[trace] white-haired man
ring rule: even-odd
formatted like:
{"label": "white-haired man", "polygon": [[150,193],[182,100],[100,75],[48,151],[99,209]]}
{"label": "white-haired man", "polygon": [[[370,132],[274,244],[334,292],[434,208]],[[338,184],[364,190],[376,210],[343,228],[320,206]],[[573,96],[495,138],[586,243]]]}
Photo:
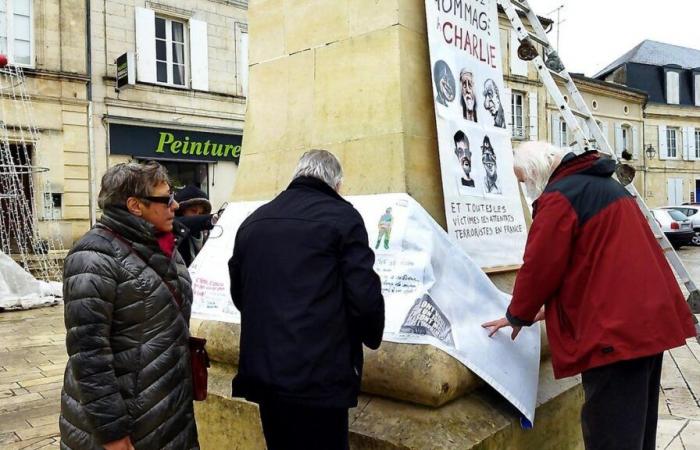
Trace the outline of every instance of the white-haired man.
{"label": "white-haired man", "polygon": [[584,441],[587,449],[655,449],[659,387],[663,351],[682,345],[695,334],[692,316],[671,270],[650,228],[632,196],[613,177],[615,161],[594,151],[577,156],[547,144],[531,143],[514,150],[514,166],[517,178],[526,185],[527,194],[534,200],[532,225],[525,250],[524,263],[517,276],[512,299],[504,318],[483,324],[492,337],[501,327],[511,326],[514,340],[521,328],[545,317],[554,373],[557,378],[582,374],[585,399],[581,415]]}
{"label": "white-haired man", "polygon": [[233,256],[229,263],[232,298],[241,315],[241,332],[239,370],[233,382],[233,395],[243,397],[259,404],[263,430],[269,449],[297,449],[344,450],[348,448],[348,408],[357,405],[363,362],[363,343],[374,350],[380,346],[384,325],[384,304],[379,276],[373,271],[374,257],[362,217],[338,192],[342,178],[342,168],[335,156],[325,150],[311,150],[301,157],[289,187],[274,199],[251,214],[241,225],[236,236]]}

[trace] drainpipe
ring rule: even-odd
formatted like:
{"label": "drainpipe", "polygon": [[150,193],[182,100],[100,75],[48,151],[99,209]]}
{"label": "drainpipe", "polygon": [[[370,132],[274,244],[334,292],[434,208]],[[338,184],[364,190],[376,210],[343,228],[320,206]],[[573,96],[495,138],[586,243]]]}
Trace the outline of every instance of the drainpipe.
{"label": "drainpipe", "polygon": [[88,125],[88,138],[89,188],[89,215],[91,227],[96,221],[96,178],[97,174],[95,161],[96,161],[93,126],[93,95],[91,45],[91,4],[90,0],[85,0],[86,14],[86,62],[88,79],[87,86],[88,114],[87,127]]}

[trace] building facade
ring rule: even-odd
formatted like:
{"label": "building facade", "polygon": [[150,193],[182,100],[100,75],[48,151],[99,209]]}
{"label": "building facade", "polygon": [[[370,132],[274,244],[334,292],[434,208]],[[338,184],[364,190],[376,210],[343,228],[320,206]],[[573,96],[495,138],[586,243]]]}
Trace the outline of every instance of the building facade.
{"label": "building facade", "polygon": [[[167,167],[176,189],[192,183],[208,194],[215,209],[230,198],[238,167],[246,102],[247,78],[247,1],[233,0],[163,0],[159,1],[127,0],[110,0],[103,2],[94,2],[91,14],[92,112],[94,161],[92,182],[96,183],[109,165],[131,160],[158,160]],[[93,185],[93,210],[98,187]]]}
{"label": "building facade", "polygon": [[[63,247],[71,246],[72,240],[87,229],[85,218],[89,216],[88,185],[89,174],[88,135],[88,98],[89,70],[86,46],[87,26],[86,2],[82,0],[0,0],[0,54],[6,55],[10,65],[20,68],[24,81],[18,86],[17,69],[7,70],[0,77],[0,97],[3,128],[9,149],[16,162],[20,159],[19,154],[25,147],[32,170],[34,201],[39,222],[39,233],[44,237],[62,241]],[[49,229],[47,219],[57,219],[59,227]],[[20,100],[20,91],[31,97],[31,103]],[[26,133],[29,126],[36,128],[36,134]],[[0,208],[0,214],[6,214],[5,208]]]}
{"label": "building facade", "polygon": [[643,144],[647,158],[647,167],[645,187],[645,197],[649,206],[677,205],[686,202],[697,202],[700,195],[700,51],[646,40],[612,63],[595,76],[599,79],[609,81],[644,91],[648,94],[648,102],[645,111]]}

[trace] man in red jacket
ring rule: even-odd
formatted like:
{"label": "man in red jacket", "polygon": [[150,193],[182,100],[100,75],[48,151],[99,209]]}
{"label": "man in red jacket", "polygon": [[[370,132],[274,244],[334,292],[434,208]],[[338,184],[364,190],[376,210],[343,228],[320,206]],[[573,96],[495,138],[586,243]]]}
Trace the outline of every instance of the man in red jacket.
{"label": "man in red jacket", "polygon": [[515,150],[514,169],[519,180],[525,183],[528,195],[533,199],[533,222],[528,236],[523,265],[517,276],[512,299],[504,318],[483,324],[493,336],[501,327],[511,326],[514,340],[521,328],[545,317],[555,377],[560,378],[581,373],[585,395],[581,418],[584,441],[587,449],[655,449],[659,387],[663,351],[683,345],[686,339],[696,335],[692,315],[673,274],[644,216],[629,192],[612,177],[616,162],[594,151],[577,156],[545,143],[532,143]]}

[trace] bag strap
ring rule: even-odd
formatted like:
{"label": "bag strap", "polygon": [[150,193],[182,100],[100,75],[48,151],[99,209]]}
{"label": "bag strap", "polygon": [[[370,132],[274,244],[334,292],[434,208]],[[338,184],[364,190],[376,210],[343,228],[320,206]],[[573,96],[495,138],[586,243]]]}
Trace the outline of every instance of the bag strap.
{"label": "bag strap", "polygon": [[[104,229],[115,238],[123,243],[145,264],[150,267],[150,266],[144,257],[134,248],[133,244],[112,230],[112,229],[101,223],[100,227]],[[171,299],[175,302],[178,312],[182,314],[182,307],[183,303],[181,297],[170,285],[156,270],[151,267],[151,268],[161,280],[162,282],[171,293]]]}

